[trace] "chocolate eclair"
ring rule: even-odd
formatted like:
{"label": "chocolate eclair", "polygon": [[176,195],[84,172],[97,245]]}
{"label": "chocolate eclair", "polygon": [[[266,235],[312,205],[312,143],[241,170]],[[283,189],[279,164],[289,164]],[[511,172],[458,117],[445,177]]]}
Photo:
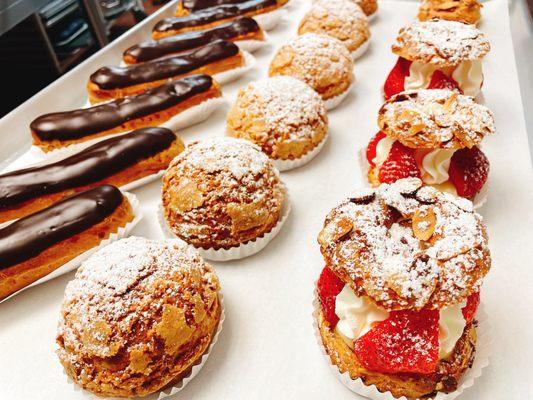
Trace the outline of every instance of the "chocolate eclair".
{"label": "chocolate eclair", "polygon": [[0,175],[0,223],[22,217],[38,211],[69,195],[103,184],[110,184],[119,187],[166,169],[172,159],[185,149],[183,142],[170,129],[153,127],[140,129],[123,135],[115,136],[97,143],[76,154],[50,164],[27,168]]}
{"label": "chocolate eclair", "polygon": [[97,246],[104,240],[134,219],[133,211],[128,199],[115,187],[106,184],[72,196],[36,213],[20,219],[0,229],[0,299],[5,298],[47,275],[81,254]]}
{"label": "chocolate eclair", "polygon": [[183,16],[166,18],[158,22],[153,28],[152,35],[153,39],[158,39],[190,31],[201,30],[216,26],[234,19],[240,16],[252,16],[270,12],[278,8],[282,5],[276,0],[250,0],[242,3],[232,4],[226,4],[209,8],[202,9],[192,13]]}
{"label": "chocolate eclair", "polygon": [[123,61],[127,64],[134,64],[148,61],[195,49],[217,40],[225,40],[235,42],[239,45],[241,41],[252,40],[264,41],[265,37],[263,31],[253,18],[245,17],[241,17],[234,20],[209,29],[188,32],[154,41],[150,41],[142,42],[131,47],[124,51],[123,56]]}
{"label": "chocolate eclair", "polygon": [[148,90],[140,94],[119,99],[103,104],[71,111],[51,113],[36,118],[30,125],[33,138],[33,144],[39,147],[45,152],[96,138],[150,126],[155,126],[167,123],[175,116],[190,108],[210,99],[221,97],[221,92],[218,84],[210,76],[202,74],[188,76]]}
{"label": "chocolate eclair", "polygon": [[92,104],[125,97],[141,93],[147,89],[158,86],[168,81],[195,73],[203,73],[212,75],[241,67],[245,65],[244,55],[234,43],[223,40],[219,40],[194,50],[166,58],[128,66],[109,66],[101,68],[91,75],[87,87],[89,99]]}
{"label": "chocolate eclair", "polygon": [[[179,0],[175,13],[176,16],[181,16],[196,12],[203,9],[215,7],[223,5],[236,4],[240,4],[248,2],[250,0]],[[278,0],[277,3],[281,6],[287,3],[289,0]]]}

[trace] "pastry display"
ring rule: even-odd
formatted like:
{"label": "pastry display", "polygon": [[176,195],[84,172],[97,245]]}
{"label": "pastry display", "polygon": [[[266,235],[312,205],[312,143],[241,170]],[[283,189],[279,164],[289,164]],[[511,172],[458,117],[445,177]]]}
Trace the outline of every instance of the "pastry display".
{"label": "pastry display", "polygon": [[164,128],[144,128],[126,134],[113,137],[99,142],[77,153],[55,162],[10,172],[0,175],[0,223],[23,217],[47,207],[65,197],[99,185],[110,184],[119,187],[166,169],[172,159],[184,149],[184,144],[171,130]]}
{"label": "pastry display", "polygon": [[98,396],[113,397],[140,397],[156,392],[168,385],[178,384],[209,349],[221,320],[222,306],[219,296],[220,286],[214,270],[200,256],[197,251],[179,240],[156,241],[137,237],[130,237],[113,243],[99,250],[81,265],[73,280],[67,285],[61,311],[56,341],[58,345],[57,355],[67,375],[77,384]]}
{"label": "pastry display", "polygon": [[480,11],[483,5],[477,0],[423,0],[420,6],[418,14],[419,20],[424,21],[436,18],[444,20],[447,20],[463,22],[469,24],[477,24],[481,17]]}
{"label": "pastry display", "polygon": [[303,82],[288,76],[278,76],[253,82],[244,88],[240,90],[235,103],[227,115],[227,134],[233,137],[246,139],[258,145],[273,161],[280,160],[297,160],[315,149],[318,145],[324,141],[328,132],[328,119],[324,103],[318,94]]}
{"label": "pastry display", "polygon": [[243,67],[246,63],[244,55],[234,43],[222,40],[218,40],[194,50],[176,55],[129,66],[109,66],[100,68],[90,76],[87,87],[90,103],[97,103],[139,94],[146,90],[187,75],[202,73],[202,74],[213,75]]}
{"label": "pastry display", "polygon": [[344,44],[355,59],[362,55],[367,49],[369,44],[370,34],[368,19],[366,15],[358,5],[350,0],[317,0],[299,23],[298,34],[312,33],[325,34],[340,40]]}
{"label": "pastry display", "polygon": [[[154,41],[146,41],[132,46],[123,52],[123,61],[127,64],[135,64],[173,55],[192,50],[209,44],[217,40],[224,40],[231,41],[242,47],[242,43],[249,41],[265,41],[265,36],[263,31],[253,18],[245,17],[241,17],[226,23],[205,30],[188,32]],[[244,50],[252,50],[245,47]]]}
{"label": "pastry display", "polygon": [[154,27],[152,33],[153,39],[157,39],[196,30],[204,30],[230,21],[238,17],[245,16],[249,17],[272,12],[282,5],[276,0],[248,0],[250,1],[221,5],[204,9],[182,16],[166,18],[158,22]]}
{"label": "pastry display", "polygon": [[401,178],[414,177],[421,178],[424,183],[466,198],[473,199],[482,191],[488,178],[489,162],[479,146],[484,137],[495,133],[493,115],[488,108],[475,102],[472,97],[462,95],[450,89],[434,89],[403,92],[390,98],[380,109],[378,120],[380,132],[372,138],[366,149],[366,157],[370,167],[367,178],[374,187],[382,183],[391,183]]}
{"label": "pastry display", "polygon": [[318,310],[316,314],[319,333],[330,362],[342,373],[348,373],[352,381],[360,379],[365,386],[375,385],[379,392],[389,392],[396,398],[404,396],[410,400],[433,397],[440,392],[449,393],[455,391],[463,375],[472,365],[476,350],[476,314],[482,282],[490,267],[491,261],[485,227],[479,214],[475,213],[471,202],[426,186],[417,178],[408,178],[373,189],[360,190],[336,207],[328,214],[318,240],[326,265],[317,283]]}
{"label": "pastry display", "polygon": [[[209,8],[225,5],[229,5],[246,3],[251,0],[179,0],[178,3],[175,14],[178,16],[188,15],[188,14],[197,12],[204,9]],[[288,0],[277,0],[278,6],[282,6],[288,2]]]}
{"label": "pastry display", "polygon": [[219,86],[209,75],[199,74],[185,77],[146,91],[140,94],[116,100],[92,107],[63,112],[58,112],[44,115],[37,118],[30,124],[33,138],[33,144],[41,148],[44,152],[101,137],[150,126],[166,124],[172,125],[172,118],[189,109],[207,100],[221,97]]}
{"label": "pastry display", "polygon": [[97,187],[65,199],[36,213],[17,220],[6,226],[0,228],[0,299],[7,297],[49,274],[81,254],[97,246],[104,240],[134,219],[133,211],[127,198],[115,187],[106,185]]}
{"label": "pastry display", "polygon": [[395,43],[392,47],[393,52],[398,55],[399,59],[387,78],[384,87],[384,94],[386,98],[405,90],[430,89],[455,89],[466,95],[476,97],[480,91],[483,83],[482,59],[490,51],[490,45],[483,33],[474,26],[455,21],[435,20],[421,22],[416,21],[401,29]]}
{"label": "pastry display", "polygon": [[280,180],[278,172],[260,148],[247,141],[224,137],[192,142],[170,165],[163,178],[162,201],[165,221],[169,229],[177,236],[198,248],[228,249],[254,240],[271,231],[278,222],[286,197],[284,185]]}
{"label": "pastry display", "polygon": [[334,99],[342,99],[348,92],[354,80],[353,67],[353,62],[349,52],[342,42],[337,39],[324,35],[310,33],[299,36],[281,47],[277,52],[270,65],[269,73],[270,77],[281,75],[294,77],[306,83],[318,93],[326,103],[327,109],[332,108],[338,104]]}

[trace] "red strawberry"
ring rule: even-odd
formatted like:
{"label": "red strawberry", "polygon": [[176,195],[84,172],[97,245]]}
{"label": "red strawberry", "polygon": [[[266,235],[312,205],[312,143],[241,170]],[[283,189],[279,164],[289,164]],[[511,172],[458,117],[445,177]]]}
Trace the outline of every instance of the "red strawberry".
{"label": "red strawberry", "polygon": [[462,313],[466,323],[470,323],[474,318],[478,308],[480,301],[480,294],[481,293],[477,292],[472,294],[467,298],[467,302],[466,306],[462,308]]}
{"label": "red strawberry", "polygon": [[331,269],[326,266],[322,271],[317,284],[318,297],[321,304],[324,316],[331,328],[335,327],[339,319],[335,313],[335,301],[336,297],[340,292],[344,286],[344,283],[335,275]]}
{"label": "red strawberry", "polygon": [[368,145],[366,151],[366,158],[370,165],[374,166],[374,164],[372,160],[376,157],[376,149],[377,145],[382,139],[386,137],[385,133],[381,131],[379,131],[371,140]]}
{"label": "red strawberry", "polygon": [[487,158],[479,148],[475,146],[469,149],[465,148],[458,150],[452,156],[449,168],[449,178],[455,187],[459,196],[471,198],[480,192],[487,180],[489,171],[489,163]]}
{"label": "red strawberry", "polygon": [[354,348],[357,358],[366,369],[383,373],[411,373],[430,374],[435,372],[438,361],[439,345],[439,310],[423,310],[419,311],[403,310],[391,312],[389,318],[376,324],[371,330],[354,342]]}
{"label": "red strawberry", "polygon": [[386,99],[388,99],[395,94],[402,92],[404,89],[404,85],[405,77],[410,75],[409,68],[412,62],[406,59],[399,57],[397,62],[389,74],[385,82],[384,87],[384,94]]}
{"label": "red strawberry", "polygon": [[416,177],[420,178],[421,176],[414,154],[414,150],[405,146],[396,140],[392,146],[388,156],[384,163],[381,166],[379,170],[378,178],[381,183],[392,183],[400,179],[410,177]]}
{"label": "red strawberry", "polygon": [[452,78],[446,75],[440,70],[436,70],[433,74],[430,82],[427,89],[443,89],[458,90],[462,95],[463,91],[460,88],[457,82]]}

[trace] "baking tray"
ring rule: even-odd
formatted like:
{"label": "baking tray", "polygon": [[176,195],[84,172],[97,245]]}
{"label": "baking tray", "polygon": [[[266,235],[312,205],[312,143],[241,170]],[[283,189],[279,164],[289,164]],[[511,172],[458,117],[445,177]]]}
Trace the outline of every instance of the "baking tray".
{"label": "baking tray", "polygon": [[[357,152],[375,132],[377,111],[382,102],[380,87],[395,60],[389,49],[399,28],[415,17],[418,4],[410,2],[380,2],[379,14],[372,24],[372,42],[368,53],[355,63],[357,83],[343,104],[329,113],[331,134],[322,152],[305,167],[282,174],[291,194],[293,210],[282,231],[262,252],[244,260],[213,264],[219,275],[225,299],[227,317],[224,330],[204,369],[176,398],[181,399],[349,399],[360,398],[341,385],[329,371],[314,338],[312,319],[313,284],[324,265],[315,239],[326,213],[362,181],[357,166]],[[533,324],[529,306],[533,303],[532,232],[533,181],[506,1],[492,0],[484,3],[482,29],[491,41],[492,49],[485,62],[484,102],[493,109],[499,134],[485,139],[484,148],[491,162],[491,185],[488,204],[481,209],[489,230],[494,265],[482,290],[482,300],[494,331],[493,355],[490,364],[476,383],[460,397],[471,400],[532,399]],[[54,341],[59,311],[65,285],[73,277],[72,273],[30,289],[0,305],[0,399],[82,399],[82,394],[67,383],[54,351]],[[72,108],[84,104],[86,79],[97,67],[119,61],[122,50],[139,40],[146,39],[158,15],[150,18],[47,88],[0,121],[0,159],[6,159],[26,149],[30,143],[28,123],[42,113]],[[238,89],[249,81],[264,77],[275,48],[292,36],[305,6],[310,0],[290,0],[289,14],[270,35],[273,44],[256,52],[258,67],[239,80],[223,88],[225,96],[232,102]],[[156,182],[134,191],[146,215],[133,233],[153,238],[162,237],[155,215],[161,186]],[[224,108],[206,122],[179,132],[186,141],[224,134]],[[161,12],[170,15],[172,4]]]}

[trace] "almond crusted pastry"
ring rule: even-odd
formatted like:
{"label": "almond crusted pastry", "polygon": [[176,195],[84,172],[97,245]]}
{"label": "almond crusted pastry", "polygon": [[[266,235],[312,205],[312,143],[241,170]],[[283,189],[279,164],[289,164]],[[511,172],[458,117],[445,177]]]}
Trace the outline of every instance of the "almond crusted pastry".
{"label": "almond crusted pastry", "polygon": [[279,173],[259,147],[245,140],[224,137],[205,140],[191,143],[170,165],[163,179],[162,200],[166,223],[172,232],[187,242],[197,247],[218,249],[234,247],[255,239],[270,231],[278,222],[285,199],[285,188],[279,177]]}
{"label": "almond crusted pastry", "polygon": [[342,281],[350,285],[358,296],[367,296],[377,305],[387,310],[410,309],[436,309],[457,304],[479,290],[484,277],[490,268],[490,255],[485,227],[481,216],[474,211],[471,202],[426,186],[417,178],[399,180],[392,184],[383,184],[376,189],[368,189],[343,202],[329,213],[318,239],[326,263]]}
{"label": "almond crusted pastry", "polygon": [[483,5],[477,0],[423,0],[420,6],[418,16],[419,20],[424,21],[436,18],[446,20],[458,21],[470,24],[477,24],[481,17],[480,11]]}
{"label": "almond crusted pastry", "polygon": [[311,86],[325,101],[345,93],[350,87],[354,81],[353,68],[353,62],[350,54],[342,42],[337,39],[324,35],[310,33],[299,36],[280,48],[272,60],[269,71],[269,76],[285,75],[299,79]]}
{"label": "almond crusted pastry", "polygon": [[431,64],[441,67],[455,66],[464,61],[481,60],[490,50],[490,45],[483,33],[474,26],[460,22],[434,19],[422,22],[416,21],[401,29],[391,49],[394,53],[408,60]]}
{"label": "almond crusted pastry", "polygon": [[370,34],[368,20],[364,12],[356,3],[349,0],[319,0],[313,4],[312,8],[305,15],[299,25],[298,30],[298,34],[312,33],[325,34],[340,40],[348,49],[352,53],[359,49],[363,44],[369,40]]}
{"label": "almond crusted pastry", "polygon": [[218,295],[220,289],[218,279],[212,268],[202,260],[197,251],[179,240],[155,241],[137,237],[132,237],[114,243],[98,251],[80,267],[74,280],[67,285],[60,317],[57,339],[59,347],[57,354],[69,377],[85,389],[99,396],[130,397],[147,395],[181,379],[204,353],[211,342],[220,320],[221,310]]}
{"label": "almond crusted pastry", "polygon": [[447,89],[437,90],[438,89],[410,91],[397,94],[386,101],[379,111],[378,124],[381,130],[388,136],[399,141],[405,146],[413,148],[437,148],[450,149],[471,148],[481,142],[484,137],[495,133],[493,114],[488,108],[475,102],[473,98],[459,94],[455,91]]}
{"label": "almond crusted pastry", "polygon": [[318,94],[304,83],[294,78],[286,76],[278,76],[253,82],[239,92],[237,99],[227,116],[227,135],[249,140],[261,147],[262,151],[272,159],[291,160],[298,159],[310,151],[325,139],[328,131],[328,119],[324,103]]}

